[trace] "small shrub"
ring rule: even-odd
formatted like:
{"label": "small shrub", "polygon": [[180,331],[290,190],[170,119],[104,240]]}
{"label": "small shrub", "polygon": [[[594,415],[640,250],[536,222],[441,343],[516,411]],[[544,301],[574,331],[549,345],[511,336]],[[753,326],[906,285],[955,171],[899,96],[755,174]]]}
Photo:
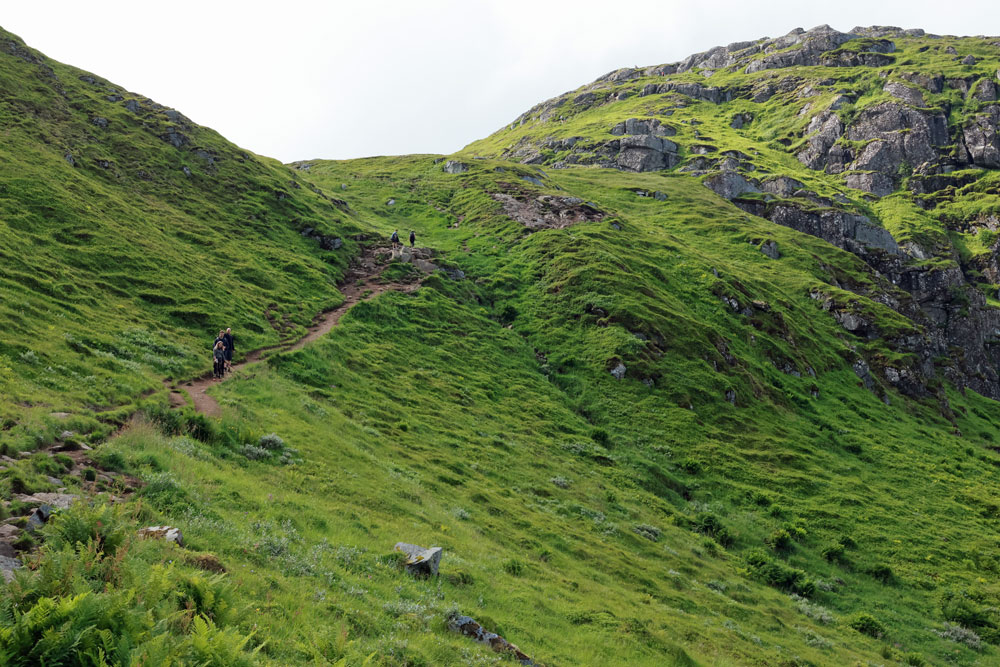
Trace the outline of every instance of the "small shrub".
{"label": "small shrub", "polygon": [[252,445],[246,443],[239,451],[241,455],[250,460],[265,460],[271,458],[271,451],[265,448]]}
{"label": "small shrub", "polygon": [[83,479],[86,481],[91,481],[91,482],[96,480],[96,474],[97,474],[95,469],[91,467],[88,467],[83,470]]}
{"label": "small shrub", "polygon": [[559,476],[550,479],[551,483],[562,489],[568,489],[572,483],[569,479]]}
{"label": "small shrub", "polygon": [[926,663],[920,653],[912,652],[904,655],[902,659],[902,664],[912,667],[925,667]]}
{"label": "small shrub", "polygon": [[260,437],[258,444],[262,448],[276,451],[284,448],[284,442],[282,438],[276,434],[272,433]]}
{"label": "small shrub", "polygon": [[511,558],[504,562],[502,566],[505,572],[513,576],[522,576],[524,569],[524,565],[519,560]]}
{"label": "small shrub", "polygon": [[850,622],[850,627],[861,633],[877,639],[882,638],[885,634],[885,628],[876,618],[869,614],[865,613],[858,613]]}
{"label": "small shrub", "polygon": [[833,544],[825,547],[820,551],[823,558],[832,563],[846,564],[847,560],[844,547],[840,544]]}
{"label": "small shrub", "polygon": [[642,524],[638,524],[633,527],[633,531],[639,535],[653,542],[657,542],[661,532],[659,528],[651,525]]}
{"label": "small shrub", "polygon": [[728,547],[732,545],[734,538],[728,529],[716,515],[706,512],[697,515],[694,520],[694,526],[697,531],[714,538],[718,543],[724,547]]}
{"label": "small shrub", "polygon": [[774,550],[780,552],[785,552],[790,550],[793,545],[793,540],[791,534],[787,530],[782,528],[774,531],[765,539],[765,543]]}
{"label": "small shrub", "polygon": [[934,630],[935,634],[944,639],[963,644],[976,651],[980,651],[982,647],[982,641],[978,634],[971,630],[956,624],[946,623],[943,631]]}
{"label": "small shrub", "polygon": [[775,562],[769,554],[761,549],[754,549],[745,554],[745,561],[750,574],[770,586],[789,592],[796,593],[804,597],[811,597],[815,592],[815,583],[807,577],[807,573],[802,570],[790,567],[779,562]]}
{"label": "small shrub", "polygon": [[607,448],[610,444],[610,437],[607,431],[603,429],[594,429],[591,434],[591,439],[596,443]]}
{"label": "small shrub", "polygon": [[692,475],[696,475],[701,473],[703,469],[703,465],[701,461],[689,457],[679,461],[678,465],[686,472]]}
{"label": "small shrub", "polygon": [[864,572],[881,583],[887,584],[893,581],[894,576],[890,567],[884,564],[876,564],[865,568]]}
{"label": "small shrub", "polygon": [[446,580],[454,586],[461,587],[472,585],[474,582],[472,575],[465,571],[461,570],[456,570],[445,575]]}

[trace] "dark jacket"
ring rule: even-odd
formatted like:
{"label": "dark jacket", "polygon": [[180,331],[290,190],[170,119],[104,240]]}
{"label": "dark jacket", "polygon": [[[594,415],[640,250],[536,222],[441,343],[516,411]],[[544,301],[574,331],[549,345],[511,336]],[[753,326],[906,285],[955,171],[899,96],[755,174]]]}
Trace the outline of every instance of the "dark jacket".
{"label": "dark jacket", "polygon": [[390,241],[395,243],[399,241],[398,233],[394,232],[393,232],[390,237]]}
{"label": "dark jacket", "polygon": [[222,338],[223,343],[226,348],[231,351],[234,350],[234,336],[230,333],[226,333]]}
{"label": "dark jacket", "polygon": [[223,336],[217,336],[215,340],[213,341],[212,346],[211,346],[213,350],[218,342],[222,342],[224,347],[225,347],[226,343]]}
{"label": "dark jacket", "polygon": [[225,360],[225,350],[221,348],[215,348],[213,352],[215,360],[220,361]]}
{"label": "dark jacket", "polygon": [[409,238],[410,243],[412,246],[415,242],[415,233],[411,231]]}

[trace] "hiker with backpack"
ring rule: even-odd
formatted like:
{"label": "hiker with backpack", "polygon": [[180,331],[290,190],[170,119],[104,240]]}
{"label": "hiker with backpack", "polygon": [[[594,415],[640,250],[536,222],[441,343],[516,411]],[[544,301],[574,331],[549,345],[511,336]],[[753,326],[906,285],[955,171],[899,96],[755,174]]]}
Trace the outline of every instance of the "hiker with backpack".
{"label": "hiker with backpack", "polygon": [[223,342],[225,346],[225,366],[226,370],[231,372],[233,354],[234,350],[234,337],[231,328],[226,328],[223,338]]}
{"label": "hiker with backpack", "polygon": [[409,236],[410,247],[413,248],[415,244],[415,232],[411,229]]}
{"label": "hiker with backpack", "polygon": [[225,371],[225,364],[226,352],[223,340],[217,339],[213,348],[213,359],[214,363],[213,368],[213,378],[218,379],[222,379]]}
{"label": "hiker with backpack", "polygon": [[397,249],[400,245],[398,233],[398,229],[394,230],[390,237],[390,242],[391,240],[393,250]]}

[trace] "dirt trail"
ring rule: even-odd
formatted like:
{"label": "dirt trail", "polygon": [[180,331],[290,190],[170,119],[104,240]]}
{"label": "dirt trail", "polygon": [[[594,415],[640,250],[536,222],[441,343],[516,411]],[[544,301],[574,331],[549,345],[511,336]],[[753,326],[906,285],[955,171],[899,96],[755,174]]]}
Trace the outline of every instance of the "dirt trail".
{"label": "dirt trail", "polygon": [[260,362],[263,357],[270,352],[298,350],[329,332],[336,326],[344,313],[359,302],[389,291],[413,292],[420,283],[371,283],[381,275],[385,267],[375,263],[374,249],[368,248],[355,266],[349,270],[339,288],[344,297],[343,303],[335,309],[319,314],[302,338],[254,350],[238,362],[232,362],[232,372],[223,380],[213,379],[211,372],[189,381],[170,386],[170,404],[175,407],[186,405],[185,392],[190,396],[196,410],[206,415],[216,417],[221,416],[221,409],[217,401],[206,391],[213,386],[229,379],[240,369]]}

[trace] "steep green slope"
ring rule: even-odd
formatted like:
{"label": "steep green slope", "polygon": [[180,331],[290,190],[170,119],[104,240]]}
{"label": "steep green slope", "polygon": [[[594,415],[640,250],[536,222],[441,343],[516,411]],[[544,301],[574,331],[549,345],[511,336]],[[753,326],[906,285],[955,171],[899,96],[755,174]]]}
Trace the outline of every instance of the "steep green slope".
{"label": "steep green slope", "polygon": [[[84,72],[50,61],[7,33],[0,33],[0,118],[4,139],[0,148],[0,334],[0,394],[4,395],[0,444],[8,454],[40,443],[46,434],[64,429],[47,418],[48,413],[127,406],[140,394],[160,388],[162,376],[183,377],[208,367],[207,349],[217,329],[229,325],[237,331],[243,351],[277,341],[280,333],[269,320],[302,328],[320,309],[338,303],[337,283],[355,244],[336,251],[321,249],[315,235],[340,236],[358,229],[343,205],[311,190],[306,181],[272,160],[253,156],[176,112]],[[318,230],[310,238],[299,233],[306,228]]]}
{"label": "steep green slope", "polygon": [[[921,355],[941,353],[929,306],[940,306],[954,328],[993,310],[973,282],[930,283],[950,299],[925,301],[904,277],[970,276],[970,257],[996,257],[981,235],[936,226],[946,210],[965,223],[991,215],[993,172],[977,170],[966,191],[946,190],[930,214],[903,191],[877,199],[845,186],[842,175],[808,170],[791,153],[750,133],[789,122],[788,109],[755,107],[751,132],[722,127],[733,108],[678,98],[679,106],[659,121],[698,120],[739,147],[736,168],[680,151],[676,164],[638,173],[623,164],[552,169],[481,157],[510,139],[498,134],[451,160],[429,156],[263,166],[277,179],[315,182],[322,194],[287,190],[304,211],[285,218],[271,212],[252,258],[286,252],[324,276],[314,284],[262,262],[261,299],[287,305],[304,296],[299,323],[337,297],[329,285],[344,263],[298,233],[303,223],[349,225],[381,235],[413,229],[437,266],[414,294],[387,294],[353,308],[328,336],[298,352],[278,354],[213,390],[225,413],[220,422],[169,409],[162,391],[139,403],[143,413],[93,454],[100,466],[133,474],[144,483],[112,513],[80,506],[57,515],[45,529],[41,555],[0,595],[0,649],[13,665],[64,656],[66,662],[168,662],[212,664],[488,664],[513,661],[445,628],[453,613],[467,614],[516,644],[540,664],[760,665],[993,664],[998,660],[997,404],[970,389],[968,367],[945,355],[924,368]],[[782,204],[818,216],[866,215],[864,239],[831,239],[768,220]],[[153,322],[195,349],[199,327],[177,322],[171,305],[122,300],[121,322]],[[397,540],[445,547],[440,579],[413,580],[390,551]],[[7,492],[44,490],[52,459],[40,454],[0,470]],[[637,115],[630,96],[567,119],[609,130]],[[157,271],[165,281],[187,273],[188,244],[163,234]],[[139,526],[162,523],[182,529],[186,547],[127,539]],[[107,356],[29,342],[14,333],[13,342],[41,354],[71,355],[82,369],[98,368]],[[47,401],[31,364],[18,357],[7,372],[34,400]],[[196,360],[176,370],[148,365],[144,387],[196,368]],[[779,197],[763,186],[791,173],[805,186]],[[178,178],[176,190],[211,201],[222,192]],[[23,251],[31,267],[53,259],[41,244]],[[172,144],[137,133],[147,151],[174,150]],[[552,129],[525,122],[525,147]],[[48,318],[39,306],[21,316],[39,331]],[[893,254],[888,239],[935,252]],[[199,256],[209,273],[226,263],[205,249]],[[141,231],[133,222],[108,214],[101,223]],[[387,276],[415,274],[412,264],[396,261]],[[243,198],[217,205],[235,221]],[[72,418],[87,426],[90,412],[75,401]],[[108,269],[91,268],[80,278],[100,282]],[[859,64],[850,71],[866,82],[872,65]],[[900,383],[890,370],[914,372],[916,380]],[[23,194],[7,204],[15,211],[30,208]],[[262,312],[232,306],[247,323]],[[119,321],[102,312],[89,315],[107,326]],[[837,45],[814,57],[842,57]],[[52,190],[50,207],[68,196]]]}

